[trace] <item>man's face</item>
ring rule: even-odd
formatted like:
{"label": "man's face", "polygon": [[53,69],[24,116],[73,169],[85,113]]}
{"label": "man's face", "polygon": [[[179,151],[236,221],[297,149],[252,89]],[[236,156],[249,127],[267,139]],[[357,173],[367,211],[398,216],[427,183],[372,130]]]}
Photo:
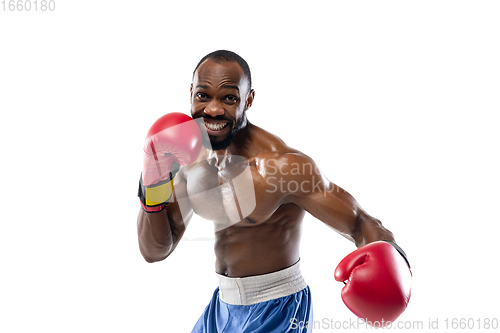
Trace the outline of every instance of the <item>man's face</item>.
{"label": "man's face", "polygon": [[245,111],[251,104],[253,100],[253,90],[249,92],[249,84],[243,71],[237,62],[229,61],[224,61],[220,63],[215,63],[208,59],[199,66],[194,76],[191,88],[191,113],[193,118],[203,118],[210,140],[212,150],[219,150],[227,148],[231,143],[235,136],[237,131],[246,126],[246,118]]}

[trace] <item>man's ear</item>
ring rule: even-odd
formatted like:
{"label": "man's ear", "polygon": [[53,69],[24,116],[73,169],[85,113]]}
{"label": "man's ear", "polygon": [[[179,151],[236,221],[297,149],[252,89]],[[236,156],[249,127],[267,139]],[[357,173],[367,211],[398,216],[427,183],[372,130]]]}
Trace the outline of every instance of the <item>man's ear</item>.
{"label": "man's ear", "polygon": [[255,91],[252,89],[249,93],[246,100],[245,111],[249,109],[252,105],[255,95]]}
{"label": "man's ear", "polygon": [[193,85],[191,82],[190,87],[190,103],[192,101],[193,91]]}

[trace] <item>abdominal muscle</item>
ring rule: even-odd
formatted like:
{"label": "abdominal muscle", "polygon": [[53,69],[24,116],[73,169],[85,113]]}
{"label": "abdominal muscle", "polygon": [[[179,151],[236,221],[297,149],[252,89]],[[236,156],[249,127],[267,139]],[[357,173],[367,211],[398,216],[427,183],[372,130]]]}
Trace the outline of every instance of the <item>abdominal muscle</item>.
{"label": "abdominal muscle", "polygon": [[214,223],[215,239],[216,273],[230,277],[241,277],[259,275],[274,272],[291,266],[299,260],[299,247],[301,222],[305,213],[303,209],[293,203],[287,202],[283,203],[280,196],[267,190],[266,183],[259,175],[253,163],[243,165],[243,169],[239,165],[219,170],[205,162],[191,166],[186,174],[188,198],[194,212],[201,217]]}
{"label": "abdominal muscle", "polygon": [[268,220],[259,222],[244,220],[215,233],[216,273],[230,277],[242,277],[259,275],[274,272],[291,266],[299,260],[299,246],[301,230],[301,222],[305,212],[294,204],[288,203],[280,206]]}

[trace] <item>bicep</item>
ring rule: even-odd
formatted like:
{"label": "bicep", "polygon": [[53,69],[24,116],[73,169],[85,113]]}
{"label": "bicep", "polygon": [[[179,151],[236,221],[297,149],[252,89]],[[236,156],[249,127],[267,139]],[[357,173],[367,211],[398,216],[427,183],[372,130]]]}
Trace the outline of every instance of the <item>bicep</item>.
{"label": "bicep", "polygon": [[[288,180],[292,183],[296,183],[301,184],[300,189],[296,191],[291,191],[288,195],[291,201],[298,205],[348,239],[354,242],[358,247],[377,240],[383,240],[394,241],[393,234],[387,229],[382,224],[379,220],[371,216],[365,212],[351,194],[328,180],[325,175],[321,172],[312,159],[306,156],[300,156],[300,165],[312,164],[313,168],[303,169],[302,173],[297,177]],[[314,171],[308,172],[305,171],[311,169]]]}
{"label": "bicep", "polygon": [[287,189],[287,197],[289,201],[293,202],[350,240],[354,240],[352,235],[356,232],[358,217],[362,210],[358,203],[349,193],[333,183],[325,176],[310,157],[302,154],[294,154],[291,165],[295,165],[295,169],[286,170],[290,175],[286,180],[289,185]]}
{"label": "bicep", "polygon": [[347,238],[354,241],[353,235],[356,233],[358,217],[361,209],[354,198],[350,194],[334,184],[327,182],[322,190],[314,191],[307,193],[302,193],[299,195],[294,195],[292,201],[307,211],[312,215],[326,224]]}

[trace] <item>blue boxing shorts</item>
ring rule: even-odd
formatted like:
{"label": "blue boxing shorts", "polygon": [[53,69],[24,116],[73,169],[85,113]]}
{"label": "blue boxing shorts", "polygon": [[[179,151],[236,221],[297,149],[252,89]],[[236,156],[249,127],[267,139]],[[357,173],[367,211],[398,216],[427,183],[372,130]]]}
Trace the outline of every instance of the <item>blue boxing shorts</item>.
{"label": "blue boxing shorts", "polygon": [[292,266],[279,271],[263,275],[240,278],[231,278],[216,274],[220,285],[216,289],[210,302],[194,327],[191,333],[310,333],[313,321],[311,293],[301,274],[298,262]]}

